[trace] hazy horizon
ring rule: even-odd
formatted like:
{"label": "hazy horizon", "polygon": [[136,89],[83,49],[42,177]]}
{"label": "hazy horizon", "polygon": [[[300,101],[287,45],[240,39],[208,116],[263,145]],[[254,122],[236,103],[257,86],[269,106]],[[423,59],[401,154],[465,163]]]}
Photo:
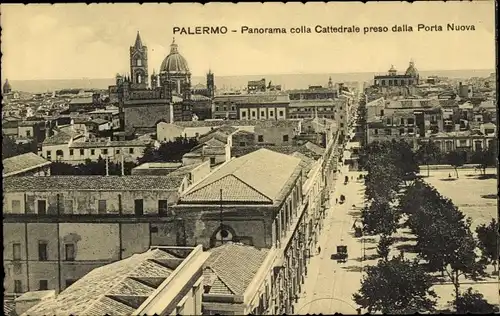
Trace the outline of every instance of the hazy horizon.
{"label": "hazy horizon", "polygon": [[[248,75],[218,76],[215,72],[215,84],[219,90],[228,89],[240,89],[246,86],[249,80],[258,80],[264,77],[268,83],[271,81],[275,84],[280,84],[285,90],[306,88],[311,85],[319,85],[326,86],[330,76],[334,83],[343,82],[371,82],[374,76],[380,72],[359,72],[357,73],[314,73],[292,74],[268,74]],[[85,78],[63,79],[45,79],[9,80],[13,89],[14,90],[32,93],[40,93],[57,90],[66,89],[98,89],[105,90],[111,85],[115,85],[115,78],[110,77],[106,78]],[[464,69],[462,70],[420,71],[420,75],[424,78],[433,75],[455,79],[463,79],[473,77],[486,77],[495,72],[495,69],[477,69],[471,70]],[[200,84],[206,84],[206,76],[192,76],[192,85]]]}
{"label": "hazy horizon", "polygon": [[[370,71],[355,71],[353,72],[322,72],[286,73],[272,73],[250,74],[233,74],[219,75],[219,77],[230,77],[253,76],[274,76],[297,75],[313,75],[336,74],[372,74],[377,73],[384,74],[384,72]],[[19,79],[2,78],[3,80],[8,79],[9,82],[14,81],[36,81],[45,80],[52,81],[77,80],[85,79],[94,80],[103,80],[116,79],[112,76],[107,76],[105,77],[84,77],[76,78],[78,77],[68,78],[47,78]],[[497,71],[495,68],[463,68],[459,69],[429,69],[431,70],[424,69],[422,70],[418,69],[419,73],[442,72],[463,72],[468,71],[473,72],[475,71],[480,72],[484,72],[489,71],[493,73]],[[192,77],[202,77],[206,74],[192,74]],[[218,75],[214,72],[215,76]]]}

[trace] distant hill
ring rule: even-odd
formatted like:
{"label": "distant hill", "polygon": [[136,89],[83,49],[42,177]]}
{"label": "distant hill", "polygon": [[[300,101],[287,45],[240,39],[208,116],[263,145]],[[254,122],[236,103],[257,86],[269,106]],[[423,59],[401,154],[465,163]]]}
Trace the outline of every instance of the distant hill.
{"label": "distant hill", "polygon": [[[273,84],[281,84],[284,89],[293,89],[306,88],[310,85],[326,85],[330,76],[333,82],[363,82],[373,80],[373,76],[380,73],[369,72],[364,73],[300,74],[266,75],[221,76],[219,76],[215,73],[215,83],[218,89],[227,89],[231,88],[238,89],[246,86],[249,80],[257,80],[265,77],[267,82],[272,81]],[[93,79],[83,78],[85,79],[49,80],[9,80],[13,90],[35,93],[39,93],[63,89],[77,88],[86,89],[106,89],[115,83],[115,78]],[[443,77],[456,78],[485,77],[489,76],[495,70],[446,70],[442,71],[421,71],[420,76],[425,77],[435,75]],[[192,85],[200,83],[205,84],[207,80],[203,76],[192,76]]]}

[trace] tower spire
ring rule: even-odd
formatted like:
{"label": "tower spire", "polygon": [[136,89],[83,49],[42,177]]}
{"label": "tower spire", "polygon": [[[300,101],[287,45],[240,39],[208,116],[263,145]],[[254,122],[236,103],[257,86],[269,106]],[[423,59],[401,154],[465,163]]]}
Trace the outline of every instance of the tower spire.
{"label": "tower spire", "polygon": [[137,31],[137,34],[135,42],[135,48],[142,48],[143,45],[142,42],[139,31]]}

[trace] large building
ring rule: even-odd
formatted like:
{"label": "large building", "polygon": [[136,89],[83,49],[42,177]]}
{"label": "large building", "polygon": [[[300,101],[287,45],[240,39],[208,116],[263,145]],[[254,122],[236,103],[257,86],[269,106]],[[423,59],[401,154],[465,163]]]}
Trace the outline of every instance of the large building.
{"label": "large building", "polygon": [[45,299],[27,310],[20,310],[17,304],[23,301],[23,296],[33,294],[28,293],[16,299],[16,312],[20,315],[124,315],[157,315],[161,316],[176,315],[202,315],[203,275],[203,267],[209,255],[199,247],[153,247],[146,252],[135,254],[128,258],[95,269],[57,295],[49,299]]}
{"label": "large building", "polygon": [[496,135],[496,110],[488,107],[490,103],[484,102],[477,105],[467,102],[461,103],[454,99],[433,99],[421,98],[388,100],[380,98],[366,104],[367,111],[366,139],[368,144],[375,141],[396,140],[402,139],[408,142],[416,150],[422,142],[431,140],[436,143],[443,153],[457,150],[471,153],[475,151],[486,149],[493,145]]}
{"label": "large building", "polygon": [[119,105],[122,115],[125,127],[133,127],[139,130],[152,130],[158,121],[164,121],[168,122],[190,120],[199,112],[202,117],[206,116],[211,106],[210,99],[215,90],[213,73],[207,74],[207,87],[204,93],[199,95],[192,93],[191,80],[191,73],[186,60],[179,52],[178,45],[173,41],[171,45],[170,54],[164,58],[158,75],[154,69],[149,85],[148,78],[148,48],[143,43],[138,32],[134,45],[130,47],[130,76],[116,75],[116,84],[109,87],[110,101]]}
{"label": "large building", "polygon": [[415,67],[414,61],[410,61],[409,65],[404,74],[398,74],[396,69],[392,65],[391,67],[386,75],[378,75],[374,77],[374,85],[382,87],[399,87],[410,86],[419,84],[419,75],[418,71]]}
{"label": "large building", "polygon": [[165,176],[86,176],[10,177],[3,180],[4,194],[3,207],[4,219],[3,223],[4,261],[5,274],[4,285],[6,293],[21,293],[40,290],[54,290],[60,292],[93,269],[131,256],[136,253],[145,252],[150,246],[161,245],[180,245],[184,243],[181,231],[175,231],[183,226],[171,211],[171,207],[177,202],[179,194],[204,177],[211,171],[208,164],[183,167]]}
{"label": "large building", "polygon": [[213,100],[212,118],[217,119],[242,120],[283,120],[289,118],[289,104],[290,102],[288,94],[279,92],[264,92],[262,93],[236,94],[232,95],[231,94],[215,96]]}

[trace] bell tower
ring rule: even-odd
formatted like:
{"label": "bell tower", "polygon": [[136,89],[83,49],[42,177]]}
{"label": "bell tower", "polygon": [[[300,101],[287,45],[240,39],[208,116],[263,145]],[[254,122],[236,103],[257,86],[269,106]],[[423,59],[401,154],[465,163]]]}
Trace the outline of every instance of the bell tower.
{"label": "bell tower", "polygon": [[139,32],[137,34],[134,46],[130,46],[130,63],[131,83],[131,87],[137,89],[147,89],[148,85],[148,67],[147,46],[143,45]]}
{"label": "bell tower", "polygon": [[210,69],[207,75],[207,90],[208,94],[207,97],[213,98],[215,94],[215,90],[214,75],[211,71]]}

